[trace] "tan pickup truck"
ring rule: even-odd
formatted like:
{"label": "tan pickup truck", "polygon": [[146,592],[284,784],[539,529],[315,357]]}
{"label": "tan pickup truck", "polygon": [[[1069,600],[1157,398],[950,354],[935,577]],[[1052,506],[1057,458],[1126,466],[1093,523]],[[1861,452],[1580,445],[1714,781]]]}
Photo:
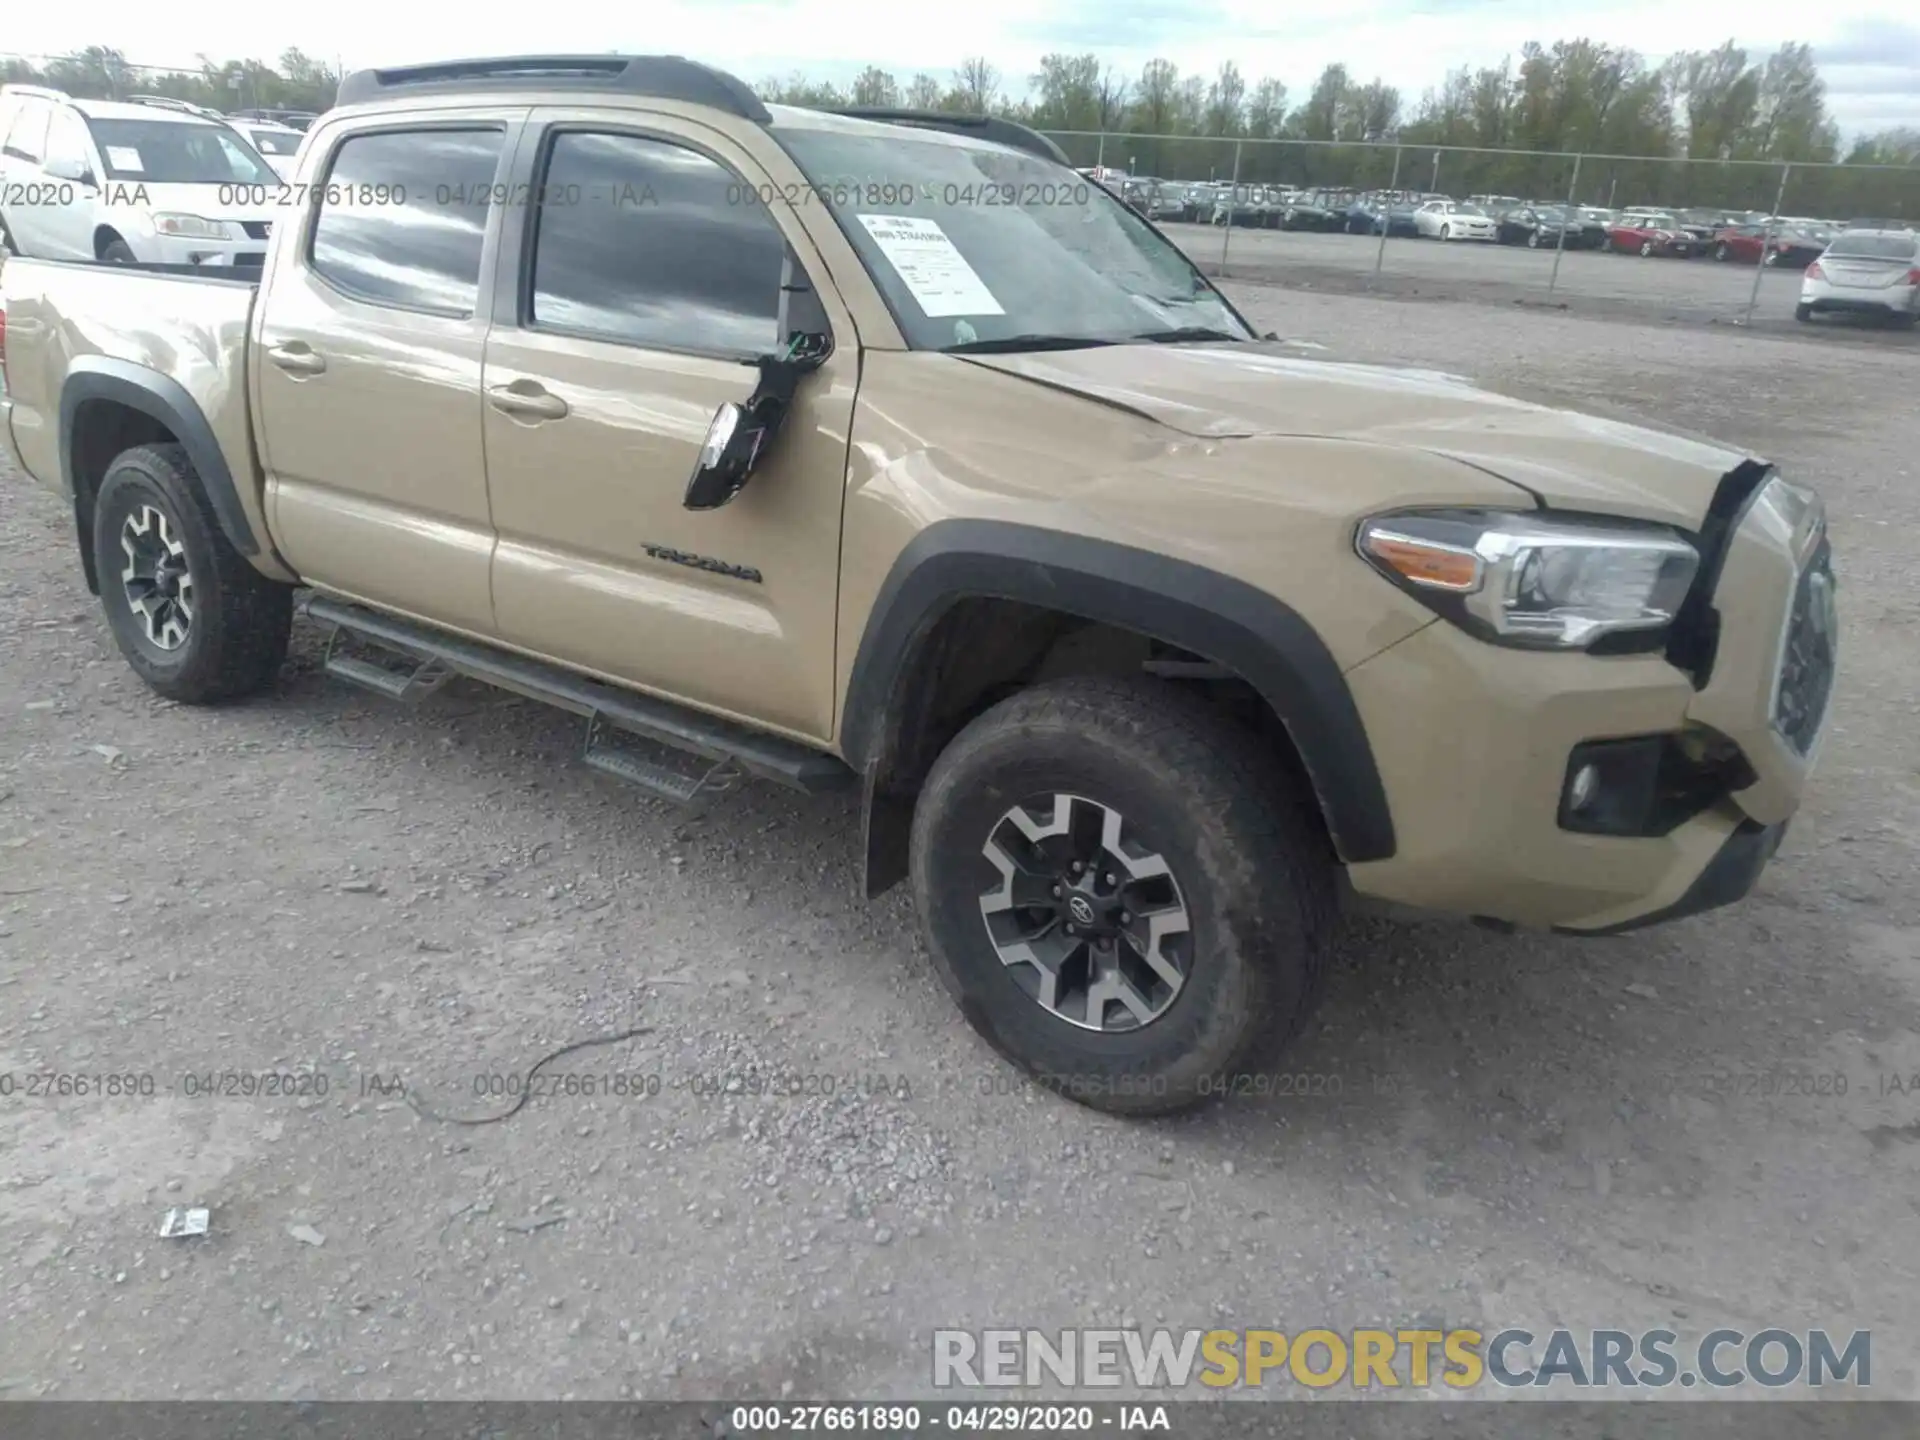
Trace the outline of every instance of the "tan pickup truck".
{"label": "tan pickup truck", "polygon": [[1833,584],[1821,502],[1763,460],[1707,443],[1526,403],[1447,376],[1301,359],[1256,332],[1171,243],[1032,133],[1001,121],[769,107],[732,77],[673,57],[493,60],[354,74],[308,136],[278,212],[259,279],[14,258],[3,271],[8,440],[26,471],[71,499],[78,557],[128,663],[155,690],[188,703],[228,700],[272,686],[297,605],[327,633],[330,671],[403,699],[463,674],[581,714],[587,763],[684,801],[752,775],[807,789],[862,786],[868,893],[910,878],[934,961],[967,1018],[999,1052],[1080,1101],[1133,1114],[1191,1105],[1274,1058],[1318,995],[1334,909],[1349,894],[1512,925],[1598,935],[1711,908],[1744,895],[1775,850],[1820,747],[1836,652]]}

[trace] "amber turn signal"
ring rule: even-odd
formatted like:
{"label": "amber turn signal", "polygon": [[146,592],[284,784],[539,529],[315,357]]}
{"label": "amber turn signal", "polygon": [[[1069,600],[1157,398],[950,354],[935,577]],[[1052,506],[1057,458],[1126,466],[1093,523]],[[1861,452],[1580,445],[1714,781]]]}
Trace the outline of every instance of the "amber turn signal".
{"label": "amber turn signal", "polygon": [[1370,529],[1362,537],[1363,548],[1373,558],[1411,582],[1435,588],[1464,592],[1475,590],[1480,583],[1482,564],[1480,557],[1471,551],[1382,530]]}

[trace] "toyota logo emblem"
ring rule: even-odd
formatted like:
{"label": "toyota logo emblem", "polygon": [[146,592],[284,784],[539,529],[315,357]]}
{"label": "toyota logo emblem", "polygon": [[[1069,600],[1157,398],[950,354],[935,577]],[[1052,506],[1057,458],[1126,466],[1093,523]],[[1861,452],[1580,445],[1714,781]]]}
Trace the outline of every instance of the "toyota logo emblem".
{"label": "toyota logo emblem", "polygon": [[1094,921],[1095,915],[1092,905],[1084,896],[1074,894],[1069,901],[1068,909],[1075,921],[1081,924],[1090,924]]}

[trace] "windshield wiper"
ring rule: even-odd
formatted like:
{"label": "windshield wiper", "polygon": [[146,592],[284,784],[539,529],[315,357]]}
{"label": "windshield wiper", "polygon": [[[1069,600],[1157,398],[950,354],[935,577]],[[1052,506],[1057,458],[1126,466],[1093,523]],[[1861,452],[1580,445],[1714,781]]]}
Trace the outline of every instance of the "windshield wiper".
{"label": "windshield wiper", "polygon": [[1179,327],[1165,330],[1145,332],[1132,336],[1132,340],[1159,343],[1176,343],[1202,341],[1242,341],[1245,337],[1216,328],[1206,327]]}
{"label": "windshield wiper", "polygon": [[942,348],[942,353],[959,354],[1007,353],[1027,351],[1060,350],[1106,346],[1116,343],[1112,340],[1092,337],[1042,334],[1021,334],[1017,335],[960,342]]}

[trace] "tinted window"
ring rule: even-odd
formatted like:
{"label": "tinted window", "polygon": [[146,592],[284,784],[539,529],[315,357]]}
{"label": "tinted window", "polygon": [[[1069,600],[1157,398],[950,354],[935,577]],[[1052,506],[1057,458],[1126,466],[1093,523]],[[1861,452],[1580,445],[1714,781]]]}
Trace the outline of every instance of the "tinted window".
{"label": "tinted window", "polygon": [[6,138],[5,153],[15,158],[36,162],[42,159],[51,111],[51,106],[45,101],[25,99]]}
{"label": "tinted window", "polygon": [[530,322],[655,348],[759,354],[779,346],[778,310],[785,243],[773,221],[732,172],[704,155],[679,145],[625,135],[562,133],[555,137],[544,184],[535,245]]}
{"label": "tinted window", "polygon": [[476,304],[489,199],[504,138],[498,130],[429,130],[369,133],[347,139],[336,153],[313,236],[311,262],[313,269],[345,292],[378,304],[470,315]]}

